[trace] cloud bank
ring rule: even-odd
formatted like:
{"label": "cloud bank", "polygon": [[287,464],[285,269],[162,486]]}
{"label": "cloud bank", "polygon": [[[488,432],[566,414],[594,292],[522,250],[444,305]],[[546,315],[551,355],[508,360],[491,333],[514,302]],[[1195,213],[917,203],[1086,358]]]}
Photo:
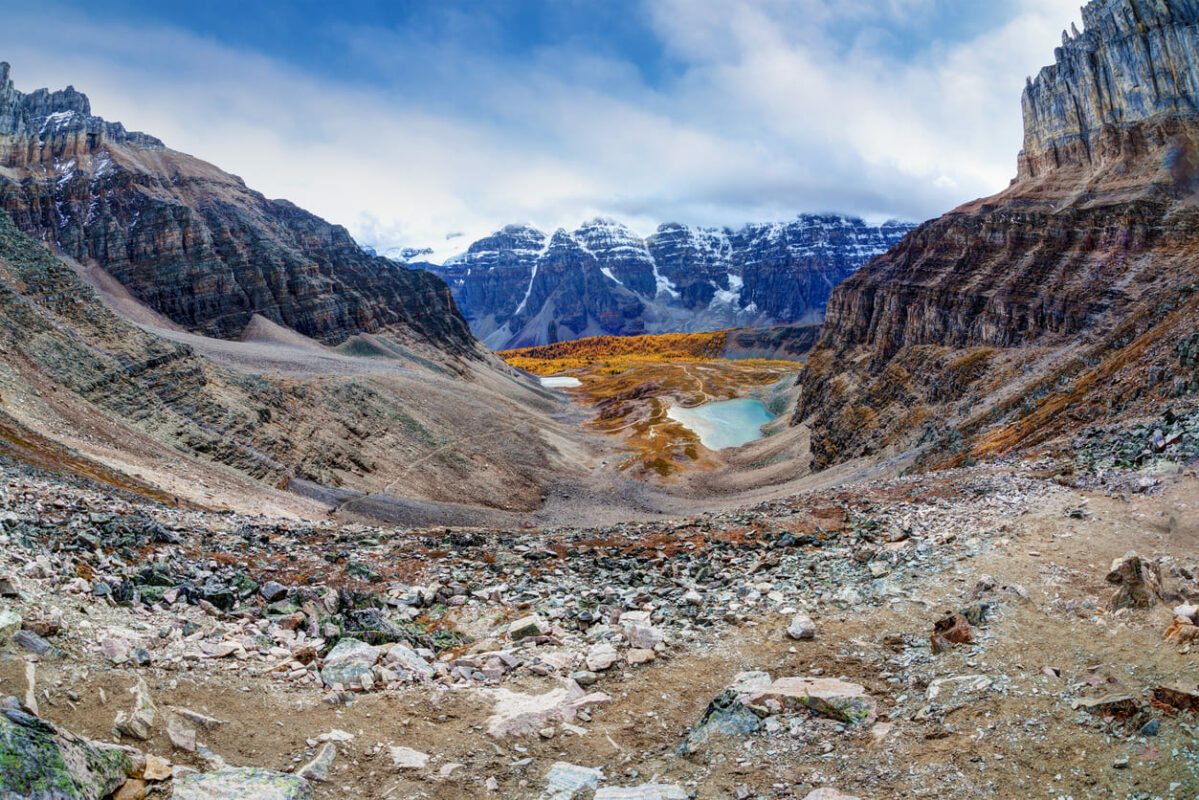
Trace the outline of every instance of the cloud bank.
{"label": "cloud bank", "polygon": [[[1063,27],[1078,19],[1078,0],[996,0],[975,11],[954,0],[645,0],[630,7],[669,67],[650,74],[645,64],[567,37],[518,54],[487,46],[487,33],[468,17],[435,33],[355,24],[351,18],[329,33],[370,79],[330,75],[318,63],[281,59],[180,27],[93,16],[73,8],[31,5],[13,10],[0,37],[0,59],[11,61],[18,89],[74,85],[91,96],[94,112],[217,164],[272,197],[284,197],[350,229],[359,241],[379,248],[432,246],[443,256],[508,222],[530,222],[548,230],[598,215],[616,216],[646,234],[664,220],[717,225],[786,218],[810,210],[921,220],[1002,188],[1014,173],[1021,136],[1019,97],[1026,77],[1049,61]],[[47,15],[54,17],[53,36],[29,37],[28,30],[48,30]]]}

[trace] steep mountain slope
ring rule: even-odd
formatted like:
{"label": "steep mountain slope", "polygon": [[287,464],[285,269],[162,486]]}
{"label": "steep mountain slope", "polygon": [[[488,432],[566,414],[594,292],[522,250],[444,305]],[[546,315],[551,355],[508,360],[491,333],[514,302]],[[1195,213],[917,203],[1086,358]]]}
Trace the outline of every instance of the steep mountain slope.
{"label": "steep mountain slope", "polygon": [[1199,214],[1195,203],[1199,179],[1199,4],[1191,0],[1095,0],[1083,9],[1085,32],[1066,32],[1054,66],[1046,67],[1024,92],[1025,141],[1016,181],[997,196],[971,203],[922,226],[832,292],[825,329],[802,380],[803,393],[792,422],[809,422],[817,467],[921,440],[934,444],[926,459],[959,461],[1025,447],[1114,415],[1158,413],[1164,400],[1193,395],[1199,387],[1194,355],[1199,307]]}
{"label": "steep mountain slope", "polygon": [[0,205],[26,234],[53,244],[78,262],[107,270],[138,299],[187,330],[224,338],[238,337],[255,313],[327,344],[338,344],[356,334],[386,331],[407,341],[459,356],[475,355],[477,347],[444,284],[429,273],[408,270],[360,250],[346,231],[284,201],[269,200],[217,167],[165,147],[161,141],[92,115],[88,97],[72,89],[24,94],[13,88],[7,63],[0,63]]}
{"label": "steep mountain slope", "polygon": [[208,339],[173,329],[135,326],[107,306],[75,269],[17,230],[8,215],[0,211],[0,451],[42,466],[54,466],[148,494],[163,493],[218,507],[274,509],[276,513],[322,513],[326,506],[275,489],[297,488],[324,500],[342,500],[374,493],[379,510],[423,500],[527,512],[539,506],[544,487],[576,474],[578,454],[560,455],[571,443],[546,415],[559,407],[552,398],[484,362],[470,362],[461,374],[438,366],[385,337],[358,336],[339,352],[256,317],[239,343]]}
{"label": "steep mountain slope", "polygon": [[846,217],[804,215],[788,223],[746,226],[738,230],[694,228],[676,224],[661,225],[655,234],[643,240],[625,226],[611,220],[593,219],[572,233],[560,229],[551,236],[529,226],[510,226],[473,244],[466,253],[439,267],[423,265],[446,279],[475,333],[494,349],[534,346],[595,335],[706,331],[730,327],[819,322],[831,288],[899,240],[912,227],[895,221],[876,228]]}

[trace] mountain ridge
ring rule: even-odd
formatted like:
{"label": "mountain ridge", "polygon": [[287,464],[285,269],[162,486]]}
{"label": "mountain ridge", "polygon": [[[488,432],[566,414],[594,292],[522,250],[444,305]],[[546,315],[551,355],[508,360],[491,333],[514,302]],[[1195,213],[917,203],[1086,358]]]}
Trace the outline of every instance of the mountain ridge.
{"label": "mountain ridge", "polygon": [[644,239],[620,222],[599,216],[570,231],[560,228],[550,235],[530,225],[510,225],[473,243],[466,252],[439,265],[416,264],[445,278],[476,335],[494,349],[533,346],[589,336],[702,331],[732,327],[751,327],[820,322],[830,289],[871,258],[884,252],[913,226],[895,220],[873,227],[852,216],[806,214],[788,222],[744,225],[740,228],[705,228],[666,222]]}
{"label": "mountain ridge", "polygon": [[429,273],[405,269],[361,250],[342,226],[333,225],[285,200],[271,200],[248,188],[242,180],[196,158],[167,148],[160,140],[94,116],[87,97],[74,89],[22,93],[13,87],[8,63],[0,63],[0,205],[26,234],[50,243],[78,262],[106,270],[142,302],[192,332],[235,339],[256,313],[327,344],[338,344],[355,335],[388,331],[411,345],[441,350],[450,358],[482,356],[444,283]]}

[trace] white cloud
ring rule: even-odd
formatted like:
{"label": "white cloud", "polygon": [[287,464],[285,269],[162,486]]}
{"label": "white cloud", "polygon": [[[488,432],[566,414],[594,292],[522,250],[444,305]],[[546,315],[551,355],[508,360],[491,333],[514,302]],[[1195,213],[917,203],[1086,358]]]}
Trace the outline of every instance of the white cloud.
{"label": "white cloud", "polygon": [[647,19],[681,68],[676,78],[656,87],[645,85],[633,65],[559,47],[523,62],[455,48],[452,42],[398,45],[394,33],[347,31],[356,51],[371,53],[383,67],[402,58],[428,59],[439,99],[405,97],[383,88],[348,85],[323,77],[316,63],[306,70],[168,28],[135,28],[60,14],[52,50],[24,35],[38,20],[14,18],[0,33],[0,57],[12,62],[18,88],[73,84],[92,97],[94,112],[153,134],[243,177],[251,187],[296,203],[347,227],[367,244],[446,247],[446,233],[464,231],[467,241],[511,221],[530,221],[550,229],[602,213],[627,220],[643,232],[663,220],[729,224],[827,210],[916,218],[933,216],[961,202],[1001,189],[1013,174],[1020,141],[1019,95],[1025,76],[1049,61],[1061,30],[1077,17],[1077,0],[1006,0],[999,25],[964,42],[940,41],[933,30],[926,45],[901,57],[873,45],[893,27],[935,17],[936,0],[657,0],[646,4]]}

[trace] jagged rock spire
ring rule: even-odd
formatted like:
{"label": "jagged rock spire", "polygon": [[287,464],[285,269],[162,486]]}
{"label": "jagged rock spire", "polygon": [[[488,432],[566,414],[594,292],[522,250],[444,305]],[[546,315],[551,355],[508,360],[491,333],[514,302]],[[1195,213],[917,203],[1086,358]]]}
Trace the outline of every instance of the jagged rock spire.
{"label": "jagged rock spire", "polygon": [[1096,137],[1106,128],[1119,128],[1161,117],[1199,115],[1199,0],[1095,0],[1082,8],[1084,31],[1063,32],[1062,46],[1055,51],[1055,65],[1046,67],[1025,89],[1023,99],[1025,140],[1021,163],[1022,178],[1068,159],[1088,159]]}

